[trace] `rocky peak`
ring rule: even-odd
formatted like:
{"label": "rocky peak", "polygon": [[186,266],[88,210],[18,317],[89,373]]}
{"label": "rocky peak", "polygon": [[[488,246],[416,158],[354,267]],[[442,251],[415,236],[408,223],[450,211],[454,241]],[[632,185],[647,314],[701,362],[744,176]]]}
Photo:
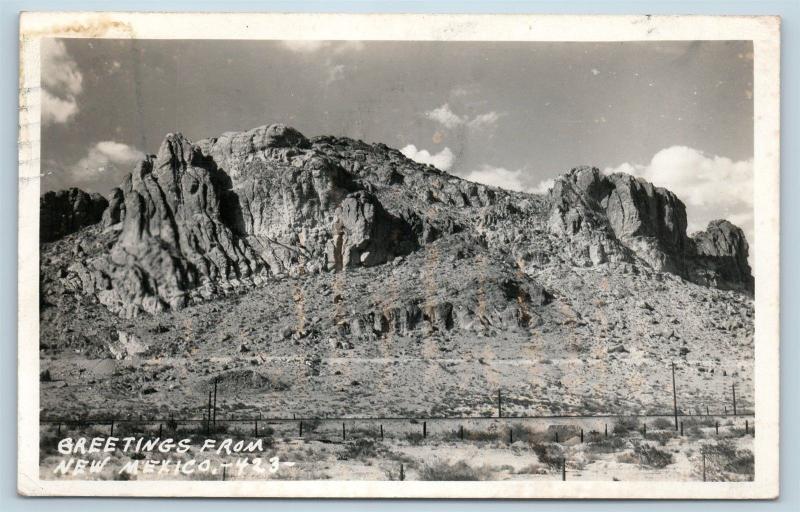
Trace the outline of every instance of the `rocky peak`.
{"label": "rocky peak", "polygon": [[[576,168],[557,179],[547,198],[507,191],[470,182],[413,161],[385,145],[327,136],[308,139],[293,128],[275,124],[194,142],[180,133],[168,134],[155,154],[143,159],[105,201],[75,190],[42,197],[42,218],[70,211],[65,227],[47,228],[43,243],[103,219],[103,240],[87,258],[71,262],[65,281],[124,317],[175,309],[277,279],[324,272],[347,272],[392,262],[411,253],[431,251],[431,257],[438,258],[437,240],[458,238],[467,246],[483,247],[486,258],[504,269],[498,272],[498,280],[519,278],[505,274],[505,269],[522,264],[530,282],[540,268],[566,261],[581,265],[632,264],[674,273],[710,286],[748,289],[747,244],[739,229],[727,223],[713,224],[706,233],[687,238],[685,206],[669,191],[623,173],[607,176],[591,166]],[[98,235],[86,232],[86,241]]]}
{"label": "rocky peak", "polygon": [[742,288],[753,292],[754,281],[748,260],[749,252],[749,246],[742,230],[726,220],[715,220],[710,222],[706,230],[693,234],[691,238],[698,261],[694,272],[696,280],[708,285],[717,287]]}
{"label": "rocky peak", "polygon": [[752,289],[752,276],[747,262],[748,246],[741,229],[726,221],[713,221],[706,232],[695,234],[692,240],[686,235],[687,221],[685,206],[675,194],[637,177],[622,173],[605,175],[596,168],[579,166],[558,178],[549,194],[551,207],[549,225],[552,232],[571,238],[573,243],[583,243],[595,264],[604,259],[599,254],[615,254],[617,259],[625,261],[626,248],[653,269],[677,274],[701,283],[723,288]]}
{"label": "rocky peak", "polygon": [[562,232],[569,226],[573,231],[584,221],[589,223],[591,229],[607,229],[620,242],[655,269],[678,273],[682,270],[686,237],[686,219],[685,206],[673,193],[643,180],[623,173],[604,175],[597,168],[579,167],[558,178],[550,194],[553,210],[551,225],[556,232]]}

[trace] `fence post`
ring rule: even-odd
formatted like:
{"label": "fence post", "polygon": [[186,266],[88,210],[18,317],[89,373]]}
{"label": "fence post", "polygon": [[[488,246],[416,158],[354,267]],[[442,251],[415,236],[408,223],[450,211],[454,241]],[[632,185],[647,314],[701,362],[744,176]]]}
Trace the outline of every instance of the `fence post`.
{"label": "fence post", "polygon": [[404,481],[405,477],[404,470],[404,466],[401,462],[400,467],[400,472],[399,477],[400,481]]}
{"label": "fence post", "polygon": [[162,437],[163,429],[163,425],[161,422],[159,425],[158,437],[160,438]]}
{"label": "fence post", "polygon": [[680,423],[680,435],[683,436],[684,434],[684,423],[682,420]]}
{"label": "fence post", "polygon": [[206,426],[206,433],[210,435],[211,429],[211,408],[212,392],[213,391],[209,390],[208,397],[207,411]]}
{"label": "fence post", "polygon": [[464,436],[464,430],[463,425],[460,425],[459,430],[459,434],[460,440],[462,440],[463,442]]}
{"label": "fence post", "polygon": [[605,427],[605,436],[607,439],[608,435],[608,426],[606,422]]}
{"label": "fence post", "polygon": [[225,481],[226,479],[226,471],[227,467],[225,466],[223,466],[222,480]]}
{"label": "fence post", "polygon": [[110,437],[113,437],[114,431],[114,421],[112,418],[110,426]]}
{"label": "fence post", "polygon": [[745,420],[745,435],[748,435],[749,433],[749,421],[747,420]]}
{"label": "fence post", "polygon": [[59,436],[60,438],[61,432],[61,423],[59,422],[57,426],[57,436]]}
{"label": "fence post", "polygon": [[706,455],[704,450],[702,453],[702,474],[703,480],[705,483],[706,479]]}
{"label": "fence post", "polygon": [[558,433],[559,432],[555,431],[555,443],[558,443],[559,441]]}
{"label": "fence post", "polygon": [[258,419],[254,420],[254,436],[257,437],[258,437]]}
{"label": "fence post", "polygon": [[214,381],[213,404],[213,420],[212,422],[213,430],[216,434],[217,431],[216,426],[217,404],[217,385],[219,377],[216,377]]}
{"label": "fence post", "polygon": [[706,416],[707,416],[711,415],[709,413],[709,409],[707,405],[706,406]]}
{"label": "fence post", "polygon": [[672,378],[673,400],[673,409],[674,414],[675,430],[678,431],[678,423],[677,400],[676,390],[675,371],[675,364],[673,361],[671,365],[672,369]]}
{"label": "fence post", "polygon": [[565,481],[566,479],[566,466],[565,459],[566,458],[562,457],[562,481]]}
{"label": "fence post", "polygon": [[513,428],[510,427],[509,430],[509,444],[513,444]]}
{"label": "fence post", "polygon": [[427,437],[427,428],[426,421],[423,421],[423,438]]}
{"label": "fence post", "polygon": [[346,439],[346,435],[345,424],[343,421],[342,426],[342,440],[344,440]]}
{"label": "fence post", "polygon": [[584,432],[583,428],[581,428],[580,433],[580,442],[583,443],[584,441]]}
{"label": "fence post", "polygon": [[303,438],[303,424],[302,419],[299,423],[299,437]]}
{"label": "fence post", "polygon": [[732,387],[733,411],[734,416],[738,415],[737,414],[736,398],[735,387],[735,383],[732,383]]}
{"label": "fence post", "polygon": [[715,427],[716,435],[719,435],[719,422],[717,421],[715,421]]}
{"label": "fence post", "polygon": [[382,442],[384,439],[384,431],[382,423],[380,426],[380,436]]}

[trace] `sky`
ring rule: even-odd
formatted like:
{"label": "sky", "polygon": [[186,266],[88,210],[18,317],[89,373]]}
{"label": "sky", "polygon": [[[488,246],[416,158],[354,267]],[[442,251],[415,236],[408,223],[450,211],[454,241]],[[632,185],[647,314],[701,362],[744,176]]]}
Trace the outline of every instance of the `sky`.
{"label": "sky", "polygon": [[273,123],[286,123],[308,136],[336,134],[399,148],[408,157],[471,180],[521,191],[546,191],[556,176],[578,165],[592,165],[606,172],[627,171],[673,191],[686,203],[690,233],[704,228],[710,220],[725,217],[743,228],[752,246],[753,222],[753,50],[750,41],[636,42],[600,43],[536,42],[252,41],[55,39],[42,44],[42,192],[74,186],[104,194],[117,185],[145,153],[155,153],[167,132],[182,132],[193,141]]}

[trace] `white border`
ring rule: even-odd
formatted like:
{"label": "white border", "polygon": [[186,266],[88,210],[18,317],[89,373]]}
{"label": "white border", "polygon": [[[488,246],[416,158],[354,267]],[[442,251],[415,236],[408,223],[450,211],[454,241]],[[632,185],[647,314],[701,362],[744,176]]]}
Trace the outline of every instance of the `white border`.
{"label": "white border", "polygon": [[[779,174],[780,18],[771,16],[452,15],[188,13],[22,13],[20,23],[19,244],[18,381],[18,493],[29,495],[99,496],[289,497],[540,498],[750,498],[769,499],[779,496]],[[39,249],[38,237],[40,154],[40,40],[46,37],[176,39],[452,40],[468,41],[646,41],[669,40],[754,40],[754,194],[756,251],[754,265],[757,278],[755,300],[755,411],[759,429],[755,438],[755,481],[743,483],[661,482],[430,482],[294,481],[234,482],[138,481],[52,481],[39,479],[38,282]]]}

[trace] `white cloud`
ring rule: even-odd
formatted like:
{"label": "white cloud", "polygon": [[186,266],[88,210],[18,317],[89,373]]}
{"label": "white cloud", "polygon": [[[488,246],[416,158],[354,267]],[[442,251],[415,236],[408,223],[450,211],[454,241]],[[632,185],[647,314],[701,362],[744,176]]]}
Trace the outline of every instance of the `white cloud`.
{"label": "white cloud", "polygon": [[401,153],[407,157],[419,163],[432,165],[441,170],[446,171],[451,168],[455,160],[455,156],[450,149],[446,147],[436,154],[432,154],[428,151],[423,149],[418,149],[414,144],[410,144],[401,149]]}
{"label": "white cloud", "polygon": [[656,185],[672,191],[685,203],[687,209],[688,227],[689,233],[705,229],[710,221],[716,219],[726,219],[742,228],[751,247],[754,241],[753,208],[753,159],[734,161],[729,158],[706,154],[699,150],[684,146],[672,146],[656,153],[648,164],[624,163],[614,168],[607,168],[604,173],[623,172],[642,177]]}
{"label": "white cloud", "polygon": [[467,118],[458,116],[450,109],[449,104],[446,103],[442,106],[424,113],[426,117],[439,123],[446,127],[451,129],[467,122]]}
{"label": "white cloud", "polygon": [[497,167],[484,164],[480,169],[472,171],[463,177],[467,180],[501,188],[509,190],[537,194],[547,194],[554,184],[554,179],[548,179],[540,182],[535,186],[528,186],[524,177],[527,174],[521,169],[510,170],[502,167]]}
{"label": "white cloud", "polygon": [[74,98],[66,99],[62,99],[53,95],[46,89],[42,89],[41,96],[42,121],[45,125],[54,124],[61,124],[65,123],[78,112],[78,108],[77,103]]}
{"label": "white cloud", "polygon": [[349,51],[361,51],[364,47],[364,42],[355,40],[349,41],[304,40],[285,40],[280,43],[288,50],[298,53],[311,54],[327,48],[335,53],[343,53]]}
{"label": "white cloud", "polygon": [[91,183],[95,180],[104,178],[104,175],[121,175],[131,171],[135,164],[145,157],[141,151],[126,144],[114,141],[102,141],[90,148],[86,156],[67,169],[68,176],[71,181],[77,183]]}
{"label": "white cloud", "polygon": [[478,115],[467,123],[470,128],[475,128],[490,127],[495,125],[501,116],[496,111],[491,111],[486,113]]}
{"label": "white cloud", "polygon": [[63,42],[58,40],[48,40],[42,47],[41,79],[42,91],[42,121],[45,125],[57,123],[62,125],[79,112],[77,97],[81,94],[83,85],[83,76],[76,63],[69,55]]}
{"label": "white cloud", "polygon": [[510,170],[500,167],[495,167],[487,165],[483,165],[479,170],[472,171],[464,177],[467,180],[487,185],[515,191],[526,191],[526,187],[522,183],[522,170]]}
{"label": "white cloud", "polygon": [[547,194],[552,188],[554,184],[555,180],[553,179],[547,179],[542,181],[536,186],[529,190],[529,192],[539,194]]}
{"label": "white cloud", "polygon": [[445,127],[451,129],[464,125],[469,128],[476,129],[494,127],[501,116],[498,112],[492,111],[477,115],[471,119],[465,115],[461,116],[455,113],[451,108],[447,102],[443,105],[424,113],[425,117],[439,123]]}
{"label": "white cloud", "polygon": [[548,179],[540,182],[535,186],[528,186],[524,177],[527,174],[521,169],[510,170],[502,167],[497,167],[484,164],[480,169],[472,171],[463,177],[467,180],[508,190],[537,194],[547,194],[554,184],[554,179]]}
{"label": "white cloud", "polygon": [[341,64],[328,64],[327,75],[325,82],[325,85],[330,85],[335,82],[343,79],[345,72],[345,66]]}

